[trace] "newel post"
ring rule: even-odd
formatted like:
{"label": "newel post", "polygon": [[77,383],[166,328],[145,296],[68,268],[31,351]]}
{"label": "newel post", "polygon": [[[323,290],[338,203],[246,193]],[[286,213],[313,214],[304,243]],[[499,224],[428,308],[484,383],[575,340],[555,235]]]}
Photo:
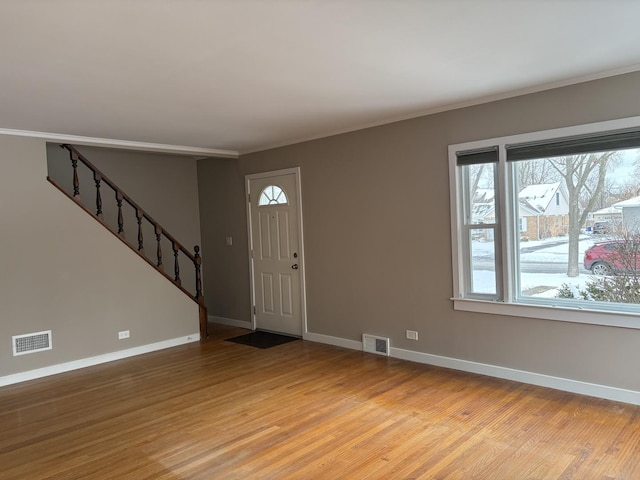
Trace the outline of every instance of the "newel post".
{"label": "newel post", "polygon": [[195,254],[194,253],[195,262],[194,260],[195,268],[195,276],[196,286],[195,284],[196,291],[195,295],[196,299],[202,298],[202,291],[201,268],[201,257],[199,253],[200,247],[196,245],[194,248]]}
{"label": "newel post", "polygon": [[196,292],[195,297],[199,305],[199,314],[200,332],[201,340],[204,340],[208,338],[208,319],[207,310],[202,292],[201,264],[202,260],[199,252],[200,248],[197,244],[194,248],[195,252],[194,257],[196,287]]}

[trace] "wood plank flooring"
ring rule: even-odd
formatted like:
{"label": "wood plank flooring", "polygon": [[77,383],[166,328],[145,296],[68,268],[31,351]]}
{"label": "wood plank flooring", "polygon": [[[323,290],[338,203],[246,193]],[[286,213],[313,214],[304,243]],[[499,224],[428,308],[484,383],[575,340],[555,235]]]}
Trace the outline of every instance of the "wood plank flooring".
{"label": "wood plank flooring", "polygon": [[640,479],[640,407],[418,364],[302,341],[298,341],[265,350],[222,341],[247,331],[213,325],[211,342],[183,346],[0,389],[0,480],[125,479],[491,479]]}

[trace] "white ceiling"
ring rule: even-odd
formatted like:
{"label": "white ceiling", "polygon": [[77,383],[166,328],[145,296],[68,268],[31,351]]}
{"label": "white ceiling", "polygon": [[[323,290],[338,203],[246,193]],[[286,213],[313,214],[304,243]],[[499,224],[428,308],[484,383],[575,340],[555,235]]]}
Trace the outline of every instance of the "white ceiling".
{"label": "white ceiling", "polygon": [[247,152],[522,93],[640,69],[640,0],[631,0],[219,0],[0,0],[0,128],[232,150]]}

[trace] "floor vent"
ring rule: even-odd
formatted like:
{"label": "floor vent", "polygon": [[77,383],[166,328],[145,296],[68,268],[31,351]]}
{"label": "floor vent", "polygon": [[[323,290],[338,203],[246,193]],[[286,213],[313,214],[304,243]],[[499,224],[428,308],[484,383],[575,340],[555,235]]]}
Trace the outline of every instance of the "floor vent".
{"label": "floor vent", "polygon": [[382,355],[389,356],[390,349],[390,345],[389,338],[383,337],[379,337],[367,334],[363,334],[363,349],[365,352],[374,353]]}
{"label": "floor vent", "polygon": [[47,331],[39,332],[29,334],[17,335],[12,337],[13,351],[14,356],[43,351],[52,349],[52,345],[51,330]]}

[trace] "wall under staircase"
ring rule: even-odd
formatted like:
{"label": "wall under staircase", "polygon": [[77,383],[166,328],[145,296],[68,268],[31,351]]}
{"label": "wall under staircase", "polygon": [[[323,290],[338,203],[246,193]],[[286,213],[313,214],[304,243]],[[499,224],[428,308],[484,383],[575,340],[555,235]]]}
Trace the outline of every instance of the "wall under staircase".
{"label": "wall under staircase", "polygon": [[[74,203],[46,180],[47,172],[46,141],[39,139],[0,135],[0,221],[2,225],[0,262],[0,386],[47,374],[199,339],[198,305]],[[11,336],[52,329],[52,350],[13,357]],[[118,340],[118,331],[129,330],[132,335],[128,339]]]}

